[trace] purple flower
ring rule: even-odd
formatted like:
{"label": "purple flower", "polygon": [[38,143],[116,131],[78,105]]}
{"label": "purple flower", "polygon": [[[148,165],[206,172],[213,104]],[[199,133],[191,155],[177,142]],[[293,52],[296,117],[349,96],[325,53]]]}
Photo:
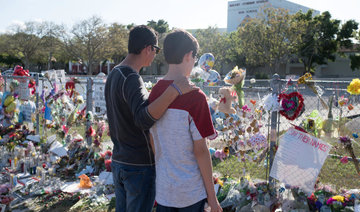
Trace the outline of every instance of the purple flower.
{"label": "purple flower", "polygon": [[351,143],[351,139],[347,136],[341,136],[339,139],[342,144],[347,144]]}

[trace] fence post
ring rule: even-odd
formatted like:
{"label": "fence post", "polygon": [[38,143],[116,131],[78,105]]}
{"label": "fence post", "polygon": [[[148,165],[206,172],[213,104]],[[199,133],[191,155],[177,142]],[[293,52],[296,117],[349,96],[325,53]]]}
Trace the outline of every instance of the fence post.
{"label": "fence post", "polygon": [[36,111],[37,109],[36,118],[36,134],[39,135],[39,128],[40,124],[39,121],[40,123],[39,116],[39,110],[40,112],[39,107],[39,74],[36,74]]}
{"label": "fence post", "polygon": [[[272,183],[272,177],[270,177],[270,173],[272,166],[273,161],[275,156],[275,151],[274,149],[276,145],[277,137],[276,132],[278,121],[278,113],[279,112],[275,111],[271,113],[271,124],[270,139],[270,143],[269,162],[269,183]],[[277,96],[279,94],[281,86],[280,76],[278,74],[274,74],[270,82],[270,86],[272,90],[272,94]]]}
{"label": "fence post", "polygon": [[[93,103],[92,94],[93,90],[92,89],[93,81],[91,77],[88,77],[87,80],[86,98],[86,108],[87,114],[90,110],[92,112],[93,107]],[[87,118],[86,125],[86,135],[87,135],[87,133],[90,128],[92,123],[90,119]],[[86,136],[87,142],[87,145],[90,146],[92,142],[92,138],[91,136]]]}
{"label": "fence post", "polygon": [[7,76],[5,76],[7,75],[3,76],[4,82],[4,92],[8,91],[7,90]]}

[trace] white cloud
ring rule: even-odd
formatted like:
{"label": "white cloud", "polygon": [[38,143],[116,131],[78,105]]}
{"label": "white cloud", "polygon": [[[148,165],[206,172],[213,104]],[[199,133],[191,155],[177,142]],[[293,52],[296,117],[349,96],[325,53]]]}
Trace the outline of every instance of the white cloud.
{"label": "white cloud", "polygon": [[26,27],[25,23],[22,21],[17,20],[13,20],[10,25],[11,26],[12,25],[16,25],[20,27],[21,29],[25,29]]}
{"label": "white cloud", "polygon": [[40,24],[44,22],[44,20],[40,18],[33,18],[33,21],[37,23],[41,23]]}

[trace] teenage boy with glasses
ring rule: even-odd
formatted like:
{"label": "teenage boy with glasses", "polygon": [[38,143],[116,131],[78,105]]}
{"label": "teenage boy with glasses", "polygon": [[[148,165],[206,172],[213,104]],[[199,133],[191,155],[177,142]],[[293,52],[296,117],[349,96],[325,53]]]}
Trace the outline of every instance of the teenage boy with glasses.
{"label": "teenage boy with glasses", "polygon": [[[211,212],[221,212],[222,210],[217,200],[214,189],[212,174],[212,167],[210,155],[206,143],[207,138],[212,139],[216,138],[217,134],[213,126],[210,113],[205,94],[200,90],[195,90],[186,94],[178,96],[169,106],[165,114],[157,121],[151,129],[152,146],[155,154],[156,172],[156,190],[157,212],[203,212],[206,200],[211,207]],[[172,87],[174,81],[180,78],[189,77],[195,62],[199,45],[196,39],[188,32],[184,30],[175,30],[167,35],[164,41],[164,53],[165,59],[169,66],[168,72],[163,79],[158,82],[153,88],[149,97],[149,102],[155,102],[168,88]]]}
{"label": "teenage boy with glasses", "polygon": [[124,60],[112,70],[107,79],[105,87],[105,96],[108,120],[111,139],[114,145],[111,165],[114,179],[116,199],[116,212],[124,211],[135,212],[150,212],[154,204],[155,192],[155,177],[154,156],[151,150],[149,135],[149,129],[163,114],[172,101],[181,93],[186,93],[195,89],[184,77],[174,81],[173,86],[169,87],[157,100],[149,104],[147,100],[148,94],[141,77],[139,73],[142,67],[150,66],[156,54],[160,49],[157,45],[158,41],[156,33],[152,28],[143,25],[133,28],[130,32],[128,46],[128,54]]}

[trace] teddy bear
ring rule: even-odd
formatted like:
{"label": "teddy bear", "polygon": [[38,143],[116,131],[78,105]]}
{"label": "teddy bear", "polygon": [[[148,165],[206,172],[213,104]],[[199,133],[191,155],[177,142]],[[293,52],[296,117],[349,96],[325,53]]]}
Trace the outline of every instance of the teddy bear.
{"label": "teddy bear", "polygon": [[220,100],[218,106],[218,110],[226,114],[235,114],[236,112],[234,108],[232,106],[232,102],[236,100],[236,96],[232,96],[231,93],[231,89],[226,87],[223,87],[219,89],[219,94]]}

